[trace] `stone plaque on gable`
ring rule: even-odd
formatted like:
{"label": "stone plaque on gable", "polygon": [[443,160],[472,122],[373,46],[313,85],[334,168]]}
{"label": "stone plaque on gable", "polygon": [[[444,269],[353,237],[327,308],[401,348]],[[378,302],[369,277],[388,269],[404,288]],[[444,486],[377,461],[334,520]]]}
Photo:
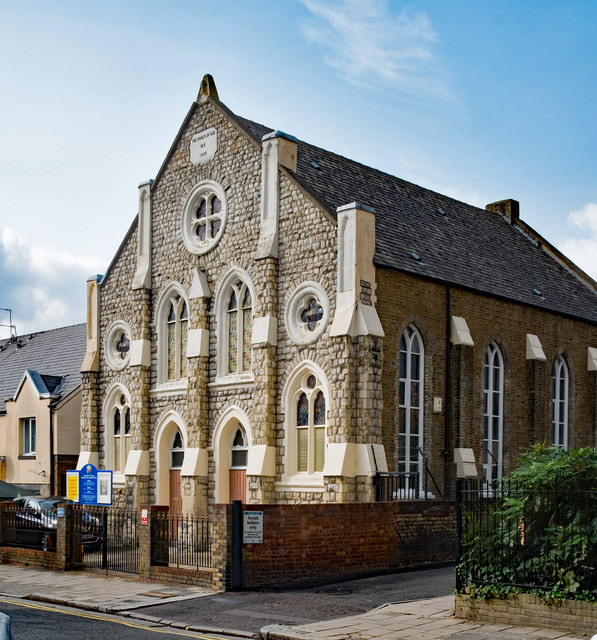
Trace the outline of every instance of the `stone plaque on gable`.
{"label": "stone plaque on gable", "polygon": [[193,164],[204,164],[214,157],[217,150],[217,130],[212,127],[193,136],[190,145],[190,159]]}

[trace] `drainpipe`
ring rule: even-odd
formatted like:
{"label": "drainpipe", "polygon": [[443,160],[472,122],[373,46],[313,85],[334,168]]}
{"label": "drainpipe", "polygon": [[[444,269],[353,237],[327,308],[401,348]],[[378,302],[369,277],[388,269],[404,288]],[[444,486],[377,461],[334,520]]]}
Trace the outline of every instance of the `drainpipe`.
{"label": "drainpipe", "polygon": [[445,435],[443,456],[444,458],[444,492],[447,496],[450,480],[449,463],[450,459],[451,437],[451,355],[452,351],[451,330],[451,286],[449,283],[446,287],[446,360],[445,383]]}
{"label": "drainpipe", "polygon": [[49,431],[50,435],[50,470],[49,474],[50,482],[50,495],[57,495],[55,484],[54,452],[54,434],[53,417],[54,413],[52,404],[50,402],[49,407],[50,429]]}

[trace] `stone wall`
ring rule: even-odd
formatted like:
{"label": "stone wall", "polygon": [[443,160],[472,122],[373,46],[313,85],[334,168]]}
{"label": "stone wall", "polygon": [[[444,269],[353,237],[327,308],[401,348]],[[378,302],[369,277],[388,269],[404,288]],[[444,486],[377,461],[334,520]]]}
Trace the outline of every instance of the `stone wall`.
{"label": "stone wall", "polygon": [[544,602],[537,596],[529,594],[508,595],[500,599],[475,599],[465,595],[457,595],[455,601],[455,613],[457,617],[500,625],[526,626],[542,628],[550,628],[570,633],[575,633],[585,635],[592,635],[597,628],[597,603],[571,600],[566,600],[548,604]]}

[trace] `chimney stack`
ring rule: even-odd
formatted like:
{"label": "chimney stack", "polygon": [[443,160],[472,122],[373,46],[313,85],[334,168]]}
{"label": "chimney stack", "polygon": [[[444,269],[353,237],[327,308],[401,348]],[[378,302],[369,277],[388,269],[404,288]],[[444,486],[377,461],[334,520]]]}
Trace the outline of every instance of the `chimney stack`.
{"label": "chimney stack", "polygon": [[500,215],[506,218],[513,226],[519,220],[519,202],[512,199],[508,199],[499,201],[485,205],[486,210]]}

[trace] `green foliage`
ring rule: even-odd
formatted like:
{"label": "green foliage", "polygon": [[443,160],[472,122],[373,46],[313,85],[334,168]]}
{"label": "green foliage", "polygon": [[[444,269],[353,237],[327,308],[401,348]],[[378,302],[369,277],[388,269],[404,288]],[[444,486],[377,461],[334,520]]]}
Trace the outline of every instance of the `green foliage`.
{"label": "green foliage", "polygon": [[497,484],[481,499],[465,500],[462,506],[463,518],[463,556],[458,570],[467,593],[476,597],[495,597],[513,591],[539,593],[548,600],[563,599],[597,600],[595,588],[597,581],[597,449],[585,448],[566,451],[562,448],[537,445],[524,454],[520,465],[508,478]]}

